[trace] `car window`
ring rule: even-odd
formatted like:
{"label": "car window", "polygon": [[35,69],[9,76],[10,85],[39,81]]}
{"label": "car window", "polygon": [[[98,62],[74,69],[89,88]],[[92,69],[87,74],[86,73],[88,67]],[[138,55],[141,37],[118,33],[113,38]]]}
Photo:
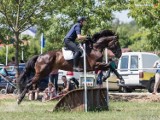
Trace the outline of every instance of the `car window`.
{"label": "car window", "polygon": [[138,71],[138,56],[131,56],[131,58],[130,69],[133,71],[137,71],[133,69],[137,69]]}
{"label": "car window", "polygon": [[[128,67],[128,58],[130,57],[126,56],[122,56],[121,61],[120,67],[121,71],[126,71],[127,71]],[[125,70],[123,70],[123,69],[124,69]]]}

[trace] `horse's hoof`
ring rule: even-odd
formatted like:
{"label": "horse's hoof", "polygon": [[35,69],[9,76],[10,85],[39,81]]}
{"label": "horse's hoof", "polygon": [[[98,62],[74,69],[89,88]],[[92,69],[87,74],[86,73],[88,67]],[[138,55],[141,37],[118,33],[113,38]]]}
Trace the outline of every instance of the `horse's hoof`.
{"label": "horse's hoof", "polygon": [[20,98],[17,99],[17,104],[19,105],[22,101],[22,99]]}
{"label": "horse's hoof", "polygon": [[125,84],[124,80],[120,80],[121,85],[122,84]]}
{"label": "horse's hoof", "polygon": [[17,99],[17,104],[19,105],[21,103],[19,99]]}

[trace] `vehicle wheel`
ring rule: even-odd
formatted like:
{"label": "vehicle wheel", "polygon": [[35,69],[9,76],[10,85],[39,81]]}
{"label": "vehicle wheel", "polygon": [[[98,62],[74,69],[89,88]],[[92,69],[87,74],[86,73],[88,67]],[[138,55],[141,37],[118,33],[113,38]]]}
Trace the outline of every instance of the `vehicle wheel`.
{"label": "vehicle wheel", "polygon": [[18,89],[14,89],[13,92],[14,95],[18,95]]}
{"label": "vehicle wheel", "polygon": [[131,93],[133,90],[130,88],[124,87],[120,87],[119,91],[125,93]]}
{"label": "vehicle wheel", "polygon": [[154,89],[155,79],[156,78],[152,77],[149,82],[148,86],[148,90],[151,94],[152,93]]}
{"label": "vehicle wheel", "polygon": [[6,89],[1,89],[0,92],[0,94],[6,94]]}
{"label": "vehicle wheel", "polygon": [[7,89],[8,93],[12,93],[14,89],[10,84]]}

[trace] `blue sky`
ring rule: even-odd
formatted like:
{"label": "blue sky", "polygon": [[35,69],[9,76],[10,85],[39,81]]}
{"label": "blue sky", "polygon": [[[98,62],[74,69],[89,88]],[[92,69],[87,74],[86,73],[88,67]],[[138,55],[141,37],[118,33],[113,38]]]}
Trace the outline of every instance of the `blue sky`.
{"label": "blue sky", "polygon": [[112,13],[116,16],[114,17],[117,18],[121,21],[119,22],[127,23],[133,20],[133,18],[127,16],[127,15],[129,11],[128,10],[124,10],[120,12],[116,12]]}

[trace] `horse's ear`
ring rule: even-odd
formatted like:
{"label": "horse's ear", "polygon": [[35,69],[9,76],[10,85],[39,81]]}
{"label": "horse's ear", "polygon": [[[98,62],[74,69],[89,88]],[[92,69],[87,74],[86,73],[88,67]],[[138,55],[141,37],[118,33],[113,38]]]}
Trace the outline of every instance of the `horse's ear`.
{"label": "horse's ear", "polygon": [[99,40],[100,34],[101,33],[95,33],[92,37],[92,41],[93,43],[97,42],[98,38]]}

